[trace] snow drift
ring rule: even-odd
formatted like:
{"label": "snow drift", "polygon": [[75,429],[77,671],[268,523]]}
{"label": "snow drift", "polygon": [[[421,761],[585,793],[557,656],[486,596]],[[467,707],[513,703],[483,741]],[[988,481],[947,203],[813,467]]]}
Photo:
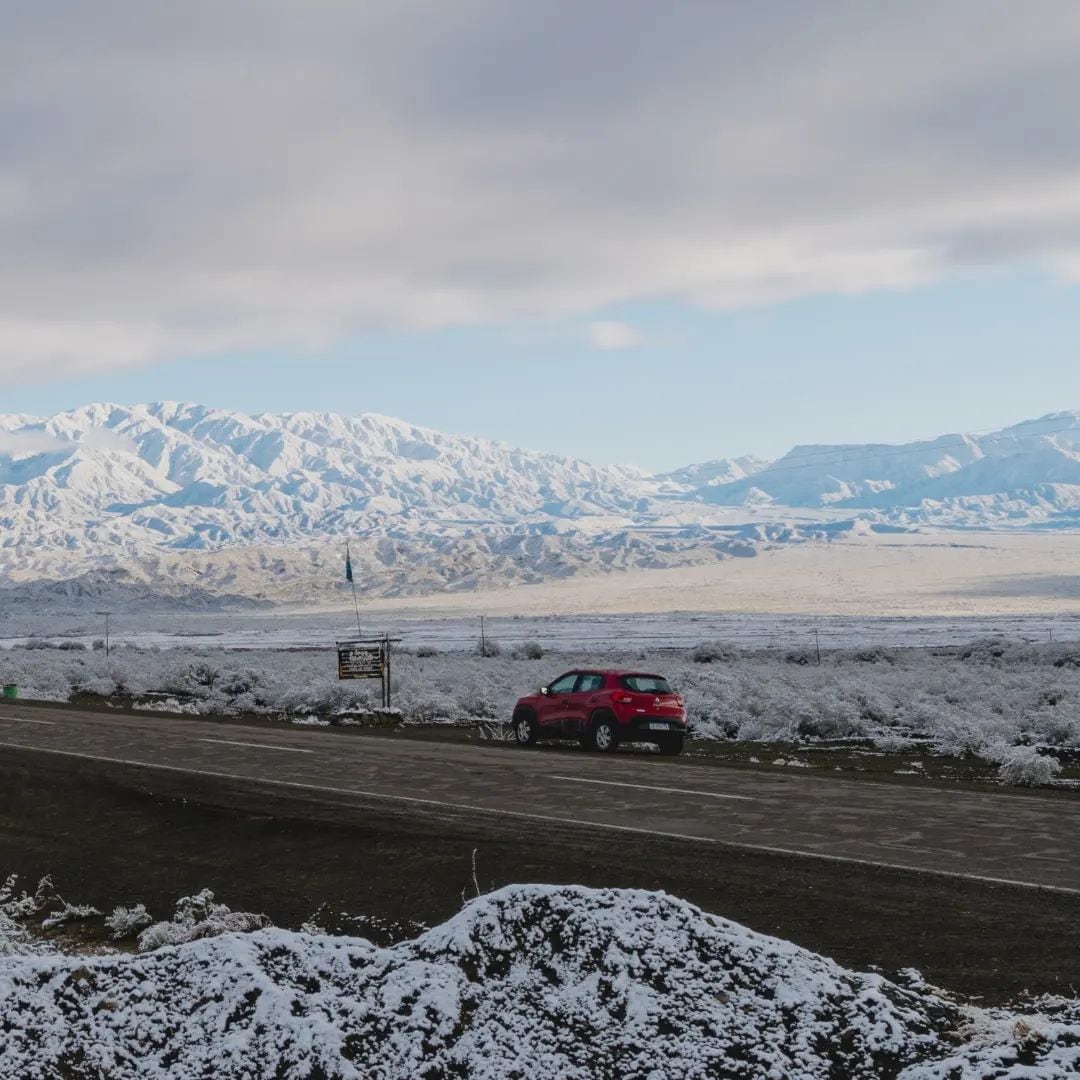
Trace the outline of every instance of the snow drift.
{"label": "snow drift", "polygon": [[[467,1076],[481,1080],[615,1077],[684,1080],[693,1078],[944,1077],[962,1061],[966,1076],[1066,1076],[1080,1037],[1080,1012],[1065,1002],[1040,1019],[962,1009],[912,976],[904,986],[874,974],[856,973],[789,943],[752,932],[663,893],[545,886],[512,886],[474,901],[441,927],[387,949],[365,941],[268,929],[249,934],[227,934],[134,957],[11,956],[0,960],[0,1008],[6,1037],[0,1043],[0,1074],[29,1080],[178,1077],[398,1078]],[[965,1025],[977,1033],[964,1045],[957,1034]],[[1041,1072],[1010,1072],[1013,1066],[1043,1065]]]}

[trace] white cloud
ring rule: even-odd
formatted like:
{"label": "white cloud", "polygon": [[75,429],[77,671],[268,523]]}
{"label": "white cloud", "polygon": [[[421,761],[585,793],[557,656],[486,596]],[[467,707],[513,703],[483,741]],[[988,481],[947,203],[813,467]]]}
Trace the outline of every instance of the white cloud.
{"label": "white cloud", "polygon": [[81,445],[89,449],[135,453],[138,448],[132,439],[103,427],[90,428],[77,439],[52,432],[38,425],[40,421],[15,415],[0,418],[14,425],[23,425],[0,430],[0,455],[14,457],[47,453],[69,453]]}
{"label": "white cloud", "polygon": [[588,328],[588,337],[590,342],[595,348],[603,350],[619,350],[633,348],[640,346],[645,343],[643,337],[638,329],[628,323],[616,321],[598,321],[590,324]]}
{"label": "white cloud", "polygon": [[24,455],[46,453],[64,450],[72,445],[67,441],[40,430],[32,431],[13,431],[0,429],[0,455],[16,457]]}
{"label": "white cloud", "polygon": [[262,346],[315,349],[368,326],[431,327],[539,314],[582,314],[656,296],[727,307],[825,291],[853,292],[932,280],[953,270],[1014,262],[1071,268],[1080,261],[1080,131],[1072,114],[1080,89],[1080,5],[1045,0],[1036,19],[1024,4],[923,0],[894,5],[809,5],[800,0],[674,5],[628,0],[554,6],[544,0],[368,3],[268,1],[257,10],[233,0],[194,0],[179,6],[112,0],[81,6],[42,0],[6,11],[0,51],[0,383],[66,376],[192,354]]}

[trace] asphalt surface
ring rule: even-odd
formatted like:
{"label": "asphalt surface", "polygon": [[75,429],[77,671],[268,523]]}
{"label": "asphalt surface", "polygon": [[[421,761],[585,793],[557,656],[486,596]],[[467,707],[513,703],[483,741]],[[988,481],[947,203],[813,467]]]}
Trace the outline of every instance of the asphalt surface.
{"label": "asphalt surface", "polygon": [[284,792],[311,793],[343,807],[388,807],[454,819],[510,819],[520,827],[575,829],[583,832],[685,842],[708,847],[814,857],[831,863],[896,868],[985,882],[1006,882],[1080,896],[1080,800],[1010,792],[986,792],[725,769],[641,754],[596,755],[540,748],[524,750],[343,735],[316,729],[287,730],[186,719],[136,717],[11,704],[0,709],[0,748],[28,750],[70,760],[135,766],[172,774],[173,786],[185,775],[232,785],[250,783]]}

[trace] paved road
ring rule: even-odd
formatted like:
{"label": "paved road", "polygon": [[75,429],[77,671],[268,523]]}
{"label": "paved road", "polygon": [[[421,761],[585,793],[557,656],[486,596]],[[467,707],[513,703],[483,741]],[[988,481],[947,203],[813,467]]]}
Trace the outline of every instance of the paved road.
{"label": "paved road", "polygon": [[677,837],[701,842],[1024,884],[1080,894],[1080,801],[1007,792],[990,793],[728,769],[627,754],[605,757],[542,749],[524,750],[346,735],[314,729],[286,730],[184,719],[136,717],[6,704],[0,711],[0,745],[220,778],[231,783],[255,780],[356,805],[376,802],[452,814],[511,815],[521,821],[575,823],[584,828]]}

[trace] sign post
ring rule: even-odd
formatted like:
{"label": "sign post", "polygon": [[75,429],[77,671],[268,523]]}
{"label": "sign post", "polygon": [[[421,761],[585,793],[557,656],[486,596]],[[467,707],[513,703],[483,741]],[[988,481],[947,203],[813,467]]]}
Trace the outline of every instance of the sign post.
{"label": "sign post", "polygon": [[391,681],[390,645],[401,640],[384,635],[379,638],[355,639],[337,642],[338,666],[338,680],[365,679],[380,679],[382,688],[382,704],[385,709],[391,706]]}

